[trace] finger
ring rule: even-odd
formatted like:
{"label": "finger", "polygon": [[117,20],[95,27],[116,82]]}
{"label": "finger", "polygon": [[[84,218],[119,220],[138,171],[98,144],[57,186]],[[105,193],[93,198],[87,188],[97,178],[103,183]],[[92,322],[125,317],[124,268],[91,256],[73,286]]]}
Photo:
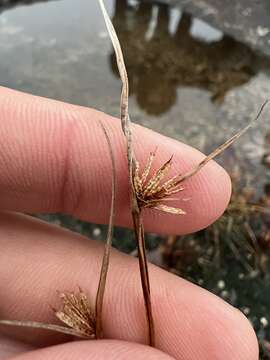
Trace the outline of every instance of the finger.
{"label": "finger", "polygon": [[[111,164],[105,138],[100,125],[101,119],[108,130],[112,142],[117,165],[117,202],[116,221],[118,225],[131,226],[129,206],[129,187],[128,182],[125,140],[122,133],[119,120],[97,111],[33,96],[1,88],[0,93],[0,105],[1,111],[0,134],[1,149],[0,154],[0,192],[2,209],[25,212],[64,212],[91,221],[101,223],[107,223],[111,190]],[[179,217],[154,211],[146,211],[145,218],[146,230],[167,233],[186,233],[201,229],[218,218],[222,214],[228,203],[231,189],[229,177],[223,169],[212,161],[200,173],[184,183],[185,189],[178,196],[179,200],[174,205],[186,211],[187,215]],[[151,151],[158,147],[154,168],[158,168],[173,155],[174,165],[171,174],[183,173],[199,162],[203,156],[200,152],[188,146],[139,126],[134,126],[134,146],[136,155],[141,164],[145,164]]]}
{"label": "finger", "polygon": [[11,357],[28,351],[33,350],[33,346],[32,346],[28,344],[11,339],[7,337],[1,336],[1,333],[0,335],[0,359],[3,360],[11,359]]}
{"label": "finger", "polygon": [[[93,304],[97,287],[102,253],[102,245],[68,231],[20,215],[10,214],[3,214],[0,218],[0,245],[1,249],[0,266],[0,318],[19,319],[56,323],[48,303],[55,307],[59,304],[56,291],[76,290],[78,285],[86,292]],[[213,360],[221,359],[240,360],[258,360],[258,351],[256,338],[248,321],[240,312],[210,293],[154,266],[150,266],[151,290],[156,331],[157,348],[177,359],[200,360],[206,359]],[[141,343],[145,343],[147,338],[147,329],[137,260],[113,250],[105,295],[103,316],[105,337]],[[39,343],[60,341],[55,335],[19,329],[17,335],[22,340]],[[6,333],[12,329],[1,328]]]}
{"label": "finger", "polygon": [[120,341],[106,340],[101,341],[88,341],[65,344],[66,345],[60,345],[31,352],[12,358],[12,360],[71,360],[77,359],[84,360],[128,360],[128,359],[132,360],[136,359],[141,360],[147,359],[152,360],[172,360],[173,358],[166,354],[165,354],[158,350],[142,345]]}

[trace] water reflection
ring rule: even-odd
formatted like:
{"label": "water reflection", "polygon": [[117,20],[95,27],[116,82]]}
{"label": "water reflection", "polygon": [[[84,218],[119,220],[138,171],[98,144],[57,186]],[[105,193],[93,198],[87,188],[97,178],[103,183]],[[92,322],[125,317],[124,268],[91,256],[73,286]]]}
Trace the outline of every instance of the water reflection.
{"label": "water reflection", "polygon": [[[173,16],[169,6],[163,4],[155,5],[147,3],[141,3],[133,7],[129,6],[127,0],[116,0],[113,22],[122,45],[130,81],[131,93],[135,95],[138,103],[147,113],[156,115],[161,114],[169,110],[176,100],[176,89],[180,86],[192,86],[209,90],[213,101],[221,101],[228,90],[247,82],[254,73],[251,65],[255,55],[248,47],[225,35],[218,41],[208,42],[203,39],[194,37],[191,32],[191,28],[194,24],[192,17],[186,13],[182,14],[174,32],[170,31],[170,23]],[[110,57],[112,70],[117,77],[118,75],[114,54]]]}
{"label": "water reflection", "polygon": [[38,2],[47,2],[52,0],[0,0],[0,13],[4,11],[20,5],[31,5]]}

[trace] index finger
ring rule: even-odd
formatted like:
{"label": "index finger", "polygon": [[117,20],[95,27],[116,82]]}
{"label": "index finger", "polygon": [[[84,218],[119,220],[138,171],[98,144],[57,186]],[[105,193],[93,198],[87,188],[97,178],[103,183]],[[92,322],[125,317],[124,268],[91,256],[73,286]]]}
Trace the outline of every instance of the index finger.
{"label": "index finger", "polygon": [[[101,119],[109,132],[115,155],[117,176],[116,223],[123,226],[131,226],[129,206],[129,191],[125,143],[119,120],[98,111],[25,94],[3,88],[0,88],[0,107],[1,111],[0,134],[1,149],[0,154],[0,183],[1,209],[31,213],[40,212],[64,212],[92,222],[104,223],[108,220],[111,185],[111,164],[105,138],[99,123]],[[212,161],[194,177],[185,182],[185,188],[178,197],[177,207],[183,208],[187,215],[180,217],[148,210],[145,215],[145,226],[148,231],[167,233],[187,233],[201,229],[217,219],[223,212],[229,201],[231,189],[229,177],[221,167]],[[137,158],[143,165],[152,150],[157,146],[158,150],[154,165],[156,169],[173,155],[174,163],[171,175],[185,172],[202,159],[203,155],[195,149],[142,127],[134,125],[134,147]]]}

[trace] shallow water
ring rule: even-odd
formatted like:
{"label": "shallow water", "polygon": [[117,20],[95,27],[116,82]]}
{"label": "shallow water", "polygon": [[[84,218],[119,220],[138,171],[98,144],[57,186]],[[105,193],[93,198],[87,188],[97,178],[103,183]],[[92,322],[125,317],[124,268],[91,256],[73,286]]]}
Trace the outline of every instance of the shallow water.
{"label": "shallow water", "polygon": [[[245,124],[253,117],[270,93],[270,61],[245,45],[234,40],[206,23],[187,14],[183,14],[180,9],[160,5],[142,4],[132,1],[128,6],[124,0],[106,1],[123,48],[131,85],[130,110],[132,120],[208,152],[230,136],[232,132]],[[10,8],[2,7],[0,18],[0,75],[1,85],[43,96],[100,109],[118,117],[120,83],[111,46],[97,2],[85,0],[64,0],[55,0]],[[258,201],[269,210],[270,198],[270,107],[262,115],[260,123],[217,160],[233,174],[237,199],[245,197],[241,190],[247,185],[253,189],[252,201]],[[264,266],[264,275],[251,273],[236,257],[226,259],[234,273],[229,274],[223,269],[212,271],[210,279],[205,276],[205,267],[196,268],[197,274],[191,271],[187,272],[187,276],[218,293],[214,281],[228,277],[227,299],[242,309],[246,308],[248,303],[250,319],[255,323],[260,337],[264,340],[268,329],[260,325],[260,317],[270,312],[264,300],[270,292],[269,281],[263,280],[269,272],[269,261]],[[98,229],[87,225],[60,217],[60,222],[72,228],[94,236]],[[255,221],[256,234],[269,229],[270,219],[265,215]],[[242,271],[246,280],[246,288],[251,288],[252,294],[242,293]],[[125,245],[116,242],[118,246],[127,251],[132,248],[130,239]],[[205,250],[212,252],[211,245]],[[204,275],[207,283],[201,281]],[[198,258],[206,258],[200,253]],[[177,268],[179,264],[172,263]]]}
{"label": "shallow water", "polygon": [[[143,124],[163,133],[188,143],[204,151],[209,150],[229,136],[233,130],[245,124],[256,112],[270,91],[270,84],[268,75],[270,67],[268,59],[261,58],[246,46],[223,34],[202,21],[183,13],[177,8],[147,4],[139,5],[133,1],[133,6],[127,6],[124,1],[106,1],[123,47],[130,79],[131,89],[130,107],[133,121]],[[82,105],[98,108],[114,115],[118,115],[120,84],[112,50],[98,5],[94,1],[78,0],[75,7],[73,0],[59,0],[15,7],[2,13],[0,17],[0,46],[1,56],[0,73],[2,85],[36,94]],[[242,159],[253,171],[256,166],[261,181],[256,181],[256,187],[261,191],[269,179],[269,172],[262,162],[268,162],[269,142],[269,123],[265,114],[260,125],[243,139],[229,152]]]}

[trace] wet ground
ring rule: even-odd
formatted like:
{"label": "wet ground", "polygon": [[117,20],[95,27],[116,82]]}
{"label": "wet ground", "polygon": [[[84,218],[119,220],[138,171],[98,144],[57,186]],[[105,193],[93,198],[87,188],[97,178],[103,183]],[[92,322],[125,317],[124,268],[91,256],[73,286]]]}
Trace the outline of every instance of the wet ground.
{"label": "wet ground", "polygon": [[[208,152],[230,136],[232,132],[251,120],[270,93],[270,60],[244,43],[237,41],[205,22],[182,12],[180,8],[148,3],[142,4],[133,1],[128,4],[123,0],[106,1],[123,48],[131,85],[130,112],[134,121]],[[254,324],[265,354],[263,359],[270,359],[270,343],[270,268],[268,259],[270,246],[270,126],[269,109],[262,115],[260,123],[217,160],[233,175],[234,193],[231,205],[222,219],[208,229],[192,236],[161,239],[153,234],[148,237],[151,260],[215,292],[242,310]],[[98,108],[114,115],[118,116],[120,83],[112,50],[97,2],[83,0],[61,0],[12,7],[6,1],[0,16],[0,77],[1,85],[36,94],[82,105]],[[103,239],[105,227],[83,223],[61,215],[44,217],[81,232],[93,238]],[[132,252],[134,247],[131,231],[116,229],[114,244],[123,251]]]}

